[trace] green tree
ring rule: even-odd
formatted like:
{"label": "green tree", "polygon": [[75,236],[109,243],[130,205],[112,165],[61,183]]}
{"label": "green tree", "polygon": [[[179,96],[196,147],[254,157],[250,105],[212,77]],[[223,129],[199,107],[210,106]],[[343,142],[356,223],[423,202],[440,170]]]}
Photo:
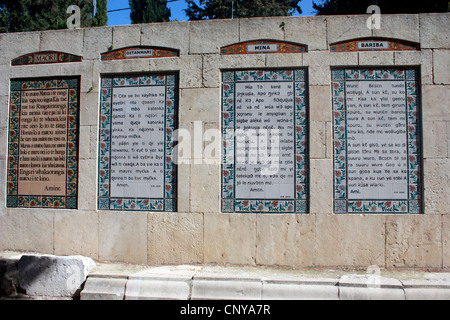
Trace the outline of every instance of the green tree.
{"label": "green tree", "polygon": [[102,26],[106,26],[108,22],[107,7],[107,0],[97,0],[96,7],[96,14],[92,20],[92,25],[93,27]]}
{"label": "green tree", "polygon": [[170,10],[167,6],[167,0],[129,0],[129,3],[131,10],[130,16],[132,24],[142,23],[159,22],[164,22],[169,21],[171,14]]}
{"label": "green tree", "polygon": [[[76,5],[80,7],[81,21],[81,27],[90,27],[93,23],[92,15],[93,9],[92,0],[0,0],[0,32],[19,32],[63,29],[67,28],[67,18],[71,15],[66,12],[68,7],[72,5]],[[103,19],[102,22],[97,22],[97,26],[107,24]],[[106,0],[101,0],[104,4],[106,8]]]}
{"label": "green tree", "polygon": [[375,4],[379,6],[382,14],[407,13],[445,12],[448,12],[450,2],[447,0],[433,0],[421,1],[399,0],[339,0],[320,0],[318,1],[313,1],[313,7],[318,15],[360,14],[364,14],[369,6]]}
{"label": "green tree", "polygon": [[[292,15],[295,11],[302,12],[299,3],[302,0],[234,0],[234,17],[239,18],[273,16],[285,16]],[[194,0],[186,0],[188,7],[185,11],[190,20],[216,19],[231,18],[231,8],[232,4],[230,0],[200,0],[198,6]]]}

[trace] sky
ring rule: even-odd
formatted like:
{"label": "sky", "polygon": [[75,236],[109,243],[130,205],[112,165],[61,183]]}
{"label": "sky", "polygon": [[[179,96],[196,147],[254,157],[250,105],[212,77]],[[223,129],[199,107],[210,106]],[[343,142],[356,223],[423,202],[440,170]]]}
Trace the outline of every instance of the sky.
{"label": "sky", "polygon": [[[130,18],[130,10],[124,10],[126,11],[108,12],[108,26],[122,25],[126,25],[131,23]],[[171,10],[171,16],[170,20],[188,21],[188,20],[184,12],[187,6],[184,0],[181,0],[168,3],[168,6]],[[108,11],[118,9],[129,8],[129,0],[108,0]],[[303,0],[300,2],[300,6],[303,12],[301,15],[304,16],[308,16],[313,15],[312,2],[314,0]],[[294,16],[299,16],[299,14],[295,12]]]}

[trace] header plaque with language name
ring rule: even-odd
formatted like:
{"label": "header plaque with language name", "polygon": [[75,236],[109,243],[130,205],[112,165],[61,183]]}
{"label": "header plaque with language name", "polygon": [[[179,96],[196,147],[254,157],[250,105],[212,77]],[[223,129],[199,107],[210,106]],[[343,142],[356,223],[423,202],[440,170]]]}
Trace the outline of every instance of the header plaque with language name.
{"label": "header plaque with language name", "polygon": [[102,78],[100,116],[98,198],[98,208],[102,210],[168,211],[176,211],[176,166],[173,157],[174,143],[174,133],[177,127],[177,78],[175,74],[144,74],[146,75],[112,76]]}
{"label": "header plaque with language name", "polygon": [[79,98],[79,78],[52,78],[33,80],[12,80],[11,85],[8,152],[7,207],[59,208],[77,209],[78,161],[78,130]]}
{"label": "header plaque with language name", "polygon": [[273,213],[307,213],[309,209],[308,154],[308,123],[307,116],[308,110],[307,77],[305,69],[284,69],[280,70],[251,70],[223,72],[222,99],[223,154],[222,163],[222,212]]}
{"label": "header plaque with language name", "polygon": [[12,66],[28,65],[47,64],[61,63],[76,62],[82,62],[82,57],[62,52],[50,51],[43,51],[41,52],[37,52],[24,55],[14,59],[10,62]]}
{"label": "header plaque with language name", "polygon": [[409,41],[395,39],[375,38],[363,38],[361,39],[348,40],[335,43],[330,45],[331,52],[341,52],[364,51],[403,51],[420,50],[420,45]]}
{"label": "header plaque with language name", "polygon": [[336,213],[422,213],[422,174],[421,165],[419,76],[416,68],[398,68],[396,69],[333,69],[332,74],[334,137],[334,207]]}
{"label": "header plaque with language name", "polygon": [[101,54],[101,61],[118,60],[134,59],[151,58],[156,58],[179,57],[179,50],[175,49],[158,47],[140,46],[134,47],[128,47],[114,50],[106,52]]}
{"label": "header plaque with language name", "polygon": [[274,40],[252,40],[225,46],[220,49],[220,54],[224,55],[243,54],[258,54],[283,53],[303,53],[307,52],[307,46],[302,44],[295,43],[286,41]]}

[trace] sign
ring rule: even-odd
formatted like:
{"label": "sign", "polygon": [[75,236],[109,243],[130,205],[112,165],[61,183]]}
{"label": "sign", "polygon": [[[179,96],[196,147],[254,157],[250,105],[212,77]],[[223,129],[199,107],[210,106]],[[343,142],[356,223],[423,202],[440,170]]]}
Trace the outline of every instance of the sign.
{"label": "sign", "polygon": [[420,50],[419,44],[407,41],[394,39],[363,38],[365,39],[360,39],[348,40],[336,43],[330,45],[330,50],[333,52],[341,52],[364,51],[401,51],[416,50]]}
{"label": "sign", "polygon": [[179,50],[167,48],[153,47],[140,46],[138,47],[131,47],[123,48],[106,52],[101,54],[101,61],[116,60],[132,59],[147,58],[156,58],[175,57],[179,57]]}
{"label": "sign", "polygon": [[257,40],[253,41],[248,41],[230,45],[220,48],[220,54],[225,55],[236,54],[240,54],[275,53],[302,53],[307,52],[307,47],[308,46],[291,42],[274,40]]}
{"label": "sign", "polygon": [[176,79],[174,74],[149,74],[136,76],[115,76],[102,78],[100,134],[99,163],[99,209],[116,210],[176,211],[176,170],[172,153],[174,147],[173,136],[176,126]]}
{"label": "sign", "polygon": [[25,65],[48,64],[59,63],[78,62],[82,62],[82,57],[66,53],[53,51],[42,51],[44,52],[39,52],[27,54],[19,57],[12,60],[11,65],[14,66]]}
{"label": "sign", "polygon": [[274,52],[278,52],[279,48],[277,44],[263,44],[257,45],[253,44],[251,45],[247,45],[247,52],[252,53],[261,52],[259,53]]}
{"label": "sign", "polygon": [[418,77],[416,69],[334,69],[333,76],[334,149],[335,207],[336,213],[356,212],[395,213],[419,213],[421,209],[421,172],[420,165]]}
{"label": "sign", "polygon": [[79,98],[79,78],[56,78],[56,79],[11,81],[9,145],[8,172],[8,192],[7,203],[8,207],[77,208],[78,122]]}
{"label": "sign", "polygon": [[252,70],[223,72],[222,124],[224,129],[222,176],[222,212],[288,212],[307,213],[308,207],[307,123],[306,77],[304,69],[291,69],[287,70]]}
{"label": "sign", "polygon": [[386,41],[358,41],[357,44],[357,49],[362,50],[370,50],[368,49],[376,50],[389,49],[390,47],[390,43]]}
{"label": "sign", "polygon": [[154,51],[153,49],[142,49],[140,50],[126,50],[125,53],[125,58],[138,58],[153,57],[155,52]]}

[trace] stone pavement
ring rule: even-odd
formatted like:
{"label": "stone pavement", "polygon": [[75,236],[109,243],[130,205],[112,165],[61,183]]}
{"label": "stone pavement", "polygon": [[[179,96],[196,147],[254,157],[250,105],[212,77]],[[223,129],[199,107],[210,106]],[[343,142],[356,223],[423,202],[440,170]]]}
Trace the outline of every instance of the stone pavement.
{"label": "stone pavement", "polygon": [[[262,267],[210,266],[184,265],[172,266],[146,266],[110,263],[96,263],[95,267],[90,268],[86,281],[77,291],[75,297],[84,300],[98,300],[102,299],[125,300],[141,299],[214,300],[301,300],[309,299],[320,300],[366,300],[370,299],[405,300],[450,300],[450,272],[406,271],[387,271],[373,267],[369,270],[313,269],[298,270]],[[51,288],[52,294],[46,295],[41,293],[30,295],[21,288],[15,295],[11,288],[15,277],[21,279],[20,272],[12,267],[19,262],[22,254],[0,252],[0,294],[4,295],[9,287],[9,298],[52,299],[57,298],[55,287],[50,285],[44,286]],[[78,256],[61,257],[37,255],[49,261],[55,260],[54,265],[58,267],[59,259],[63,258],[65,265],[72,263],[79,264]],[[73,279],[81,277],[72,271],[84,268],[69,268],[69,284],[73,287]],[[56,279],[49,266],[42,274],[50,282]],[[61,288],[61,292],[66,292],[68,288]],[[59,298],[63,299],[71,298],[66,295]],[[89,266],[91,261],[82,260]]]}

